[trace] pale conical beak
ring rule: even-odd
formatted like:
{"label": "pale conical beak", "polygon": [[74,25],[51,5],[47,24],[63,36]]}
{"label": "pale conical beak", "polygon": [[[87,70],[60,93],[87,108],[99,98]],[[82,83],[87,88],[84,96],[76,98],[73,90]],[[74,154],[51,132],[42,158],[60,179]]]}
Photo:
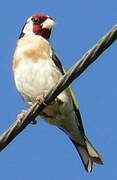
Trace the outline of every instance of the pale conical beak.
{"label": "pale conical beak", "polygon": [[55,21],[49,18],[45,21],[44,22],[43,24],[42,22],[42,29],[51,29],[54,24],[55,26],[56,22]]}

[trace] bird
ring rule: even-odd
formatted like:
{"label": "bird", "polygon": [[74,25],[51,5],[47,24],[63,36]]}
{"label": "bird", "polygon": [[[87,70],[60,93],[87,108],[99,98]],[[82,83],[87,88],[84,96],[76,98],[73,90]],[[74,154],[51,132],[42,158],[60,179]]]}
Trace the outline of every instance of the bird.
{"label": "bird", "polygon": [[[42,100],[49,91],[52,88],[56,85],[66,72],[65,71],[61,63],[60,59],[51,45],[50,41],[50,37],[52,32],[53,27],[56,23],[54,19],[50,16],[45,14],[35,14],[28,18],[27,18],[26,22],[23,27],[18,40],[17,39],[16,48],[13,57],[13,71],[16,88],[23,98],[29,107],[33,105],[38,99],[38,101]],[[85,130],[84,130],[82,118],[76,98],[70,85],[69,87],[59,94],[56,99],[43,110],[39,115],[43,119],[48,123],[52,125],[56,126],[66,134],[70,139],[74,145],[80,157],[87,172],[91,172],[95,163],[100,164],[104,164],[102,157],[96,150],[90,142],[85,134]]]}

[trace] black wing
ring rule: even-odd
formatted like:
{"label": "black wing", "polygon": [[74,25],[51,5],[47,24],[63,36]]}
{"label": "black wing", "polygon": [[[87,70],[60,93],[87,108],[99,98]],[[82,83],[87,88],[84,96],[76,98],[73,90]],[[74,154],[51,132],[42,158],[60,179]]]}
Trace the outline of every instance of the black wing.
{"label": "black wing", "polygon": [[[74,109],[77,119],[78,125],[81,130],[82,133],[85,134],[83,126],[82,119],[79,109],[78,104],[76,100],[75,96],[71,87],[70,85],[69,88],[68,86],[70,96],[71,96]],[[64,76],[65,72],[65,71],[59,59],[59,58],[55,53],[54,49],[52,47],[52,53],[53,51],[52,55],[52,59],[57,67],[61,72]]]}
{"label": "black wing", "polygon": [[61,63],[58,56],[56,55],[54,49],[52,47],[52,59],[57,67],[64,76],[65,72]]}

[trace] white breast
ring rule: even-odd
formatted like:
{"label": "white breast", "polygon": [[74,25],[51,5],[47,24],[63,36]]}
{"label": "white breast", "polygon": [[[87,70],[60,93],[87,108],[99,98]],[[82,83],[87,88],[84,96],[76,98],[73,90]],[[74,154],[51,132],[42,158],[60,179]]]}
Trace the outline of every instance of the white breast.
{"label": "white breast", "polygon": [[[22,61],[19,66],[16,72],[15,73],[15,80],[16,86],[18,90],[24,97],[24,98],[29,97],[33,100],[36,97],[43,94],[44,91],[47,91],[54,86],[58,81],[61,75],[55,68],[54,66],[53,68],[53,63],[49,60],[41,60],[37,62],[39,63],[33,63],[30,61],[28,62]],[[58,77],[57,75],[58,73]],[[56,76],[56,80],[55,78]]]}
{"label": "white breast", "polygon": [[[51,54],[50,47],[48,42],[42,39],[32,37],[32,41],[31,38],[26,40],[27,39],[21,39],[18,43],[18,44],[14,57],[14,59],[18,59],[19,57],[21,58],[20,62],[14,71],[14,77],[17,89],[28,103],[34,101],[36,97],[43,94],[44,92],[49,90],[56,85],[62,75],[61,73],[56,66],[51,58]],[[26,57],[26,52],[33,52],[31,51],[36,52],[36,49],[38,51],[42,49],[42,57],[40,51],[37,55],[40,56],[37,58],[36,54],[37,53],[34,54],[37,59],[33,59],[33,57],[27,56]],[[43,50],[42,48],[43,46]]]}

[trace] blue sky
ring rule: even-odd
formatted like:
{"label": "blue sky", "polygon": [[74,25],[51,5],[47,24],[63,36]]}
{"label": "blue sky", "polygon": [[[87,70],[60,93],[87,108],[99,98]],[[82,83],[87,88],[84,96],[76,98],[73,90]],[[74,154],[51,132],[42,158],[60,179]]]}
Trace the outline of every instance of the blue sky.
{"label": "blue sky", "polygon": [[[0,178],[4,180],[10,179],[25,180],[38,180],[36,179],[45,180],[76,180],[80,179],[84,180],[88,179],[93,180],[105,179],[108,180],[117,178],[116,162],[117,152],[117,140],[116,136],[117,128],[117,85],[116,81],[117,71],[117,63],[116,44],[114,43],[110,48],[99,57],[97,61],[93,64],[73,83],[74,91],[79,102],[85,128],[87,135],[96,148],[103,156],[105,163],[103,166],[96,165],[93,172],[90,174],[86,173],[79,157],[74,147],[66,135],[55,127],[49,125],[39,118],[39,123],[35,126],[29,125],[5,150],[0,153]],[[116,22],[117,12],[117,0],[100,0],[96,1],[92,0],[87,1],[83,0],[62,1],[46,0],[41,1],[37,0],[33,0],[7,1],[5,0],[1,2],[0,14],[1,20],[1,34],[0,38],[1,60],[0,80],[1,84],[1,108],[0,133],[7,129],[15,120],[17,115],[21,110],[26,108],[26,106],[17,92],[14,85],[12,69],[12,58],[15,47],[16,41],[24,24],[26,19],[33,14],[38,13],[45,13],[52,16],[57,22],[52,34],[51,41],[54,47],[61,58],[64,65],[68,70],[90,47],[96,43],[98,39],[104,35]]]}

